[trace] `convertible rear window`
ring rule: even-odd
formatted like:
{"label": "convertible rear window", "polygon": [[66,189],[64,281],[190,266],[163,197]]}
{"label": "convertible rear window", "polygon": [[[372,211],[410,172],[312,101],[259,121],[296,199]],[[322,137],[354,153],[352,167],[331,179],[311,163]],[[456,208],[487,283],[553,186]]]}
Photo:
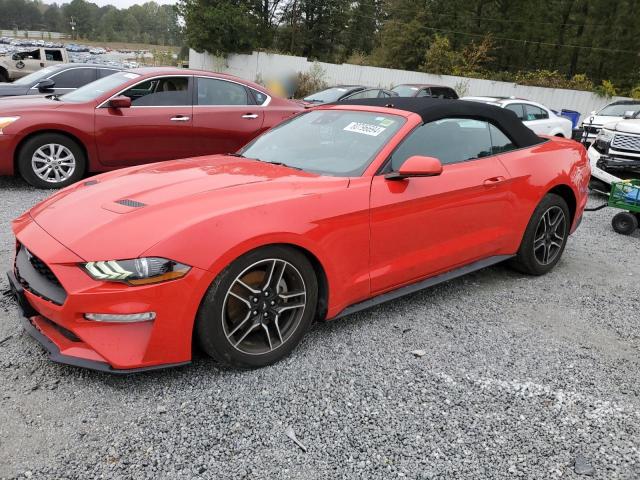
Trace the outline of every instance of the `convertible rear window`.
{"label": "convertible rear window", "polygon": [[241,153],[246,157],[273,163],[281,163],[310,172],[336,176],[360,176],[365,170],[379,151],[395,134],[406,120],[399,115],[343,110],[315,110],[298,116],[270,130],[249,144]]}

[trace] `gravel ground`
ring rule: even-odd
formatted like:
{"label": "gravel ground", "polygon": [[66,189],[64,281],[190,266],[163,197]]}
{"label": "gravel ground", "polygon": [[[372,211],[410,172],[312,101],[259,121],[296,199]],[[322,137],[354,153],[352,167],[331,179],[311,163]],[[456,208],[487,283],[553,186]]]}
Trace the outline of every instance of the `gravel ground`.
{"label": "gravel ground", "polygon": [[[544,278],[529,278],[500,265],[337,321],[316,325],[293,355],[275,366],[255,371],[224,370],[200,355],[190,367],[121,378],[53,364],[19,326],[16,307],[5,298],[0,305],[0,478],[75,479],[111,478],[306,479],[350,478],[481,479],[504,478],[548,479],[559,478],[640,479],[640,328],[639,324],[640,234],[624,238],[610,228],[611,210],[587,214],[581,227],[571,239],[560,265]],[[8,226],[11,219],[47,195],[13,179],[0,179],[0,270],[9,269],[13,240]],[[283,432],[290,426],[309,451],[303,452]],[[420,349],[426,354],[419,358],[410,352]],[[8,286],[3,277],[0,290]]]}

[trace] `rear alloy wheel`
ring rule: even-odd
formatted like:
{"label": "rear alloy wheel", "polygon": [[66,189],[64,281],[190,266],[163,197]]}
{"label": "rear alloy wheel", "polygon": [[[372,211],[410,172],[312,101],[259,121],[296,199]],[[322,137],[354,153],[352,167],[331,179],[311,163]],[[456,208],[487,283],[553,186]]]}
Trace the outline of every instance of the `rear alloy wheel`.
{"label": "rear alloy wheel", "polygon": [[529,222],[519,250],[512,263],[515,268],[525,273],[533,275],[542,275],[551,270],[559,261],[566,245],[570,227],[570,215],[565,199],[555,194],[548,194],[542,200],[534,212]]}
{"label": "rear alloy wheel", "polygon": [[251,368],[265,366],[278,361],[292,351],[299,342],[314,318],[317,304],[317,281],[314,269],[304,255],[295,250],[279,246],[272,246],[259,249],[238,259],[225,269],[213,283],[203,301],[196,320],[196,332],[203,350],[220,362],[235,366]]}
{"label": "rear alloy wheel", "polygon": [[631,235],[638,227],[638,217],[632,213],[628,212],[620,212],[615,215],[612,220],[612,226],[615,232],[625,235]]}
{"label": "rear alloy wheel", "polygon": [[21,149],[18,158],[20,172],[27,182],[39,188],[60,188],[70,185],[83,177],[86,163],[85,155],[81,147],[73,140],[63,135],[52,133],[39,135],[28,140]]}

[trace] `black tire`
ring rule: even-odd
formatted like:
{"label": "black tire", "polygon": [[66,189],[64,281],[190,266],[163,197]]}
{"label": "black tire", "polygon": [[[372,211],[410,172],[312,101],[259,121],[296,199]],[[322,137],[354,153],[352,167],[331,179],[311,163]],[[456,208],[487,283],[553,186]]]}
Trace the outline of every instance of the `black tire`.
{"label": "black tire", "polygon": [[[318,301],[318,284],[316,274],[309,260],[301,253],[289,247],[275,245],[257,249],[242,256],[229,265],[214,281],[203,298],[195,321],[195,333],[202,349],[217,361],[230,366],[245,368],[257,368],[273,364],[288,355],[298,344],[314,320]],[[306,292],[302,298],[298,294],[297,299],[283,299],[279,296],[302,291]],[[274,289],[273,279],[278,278],[279,270],[273,275],[272,264],[284,270]],[[247,289],[237,284],[238,278],[252,289]],[[304,307],[294,307],[298,303],[304,303]],[[274,321],[277,316],[283,323]],[[250,292],[254,289],[260,293],[254,294]],[[232,322],[234,313],[238,319]],[[235,293],[244,298],[239,300]],[[255,327],[249,334],[245,332]]]}
{"label": "black tire", "polygon": [[[569,234],[571,219],[569,209],[565,200],[556,194],[547,194],[535,209],[528,224],[516,257],[511,261],[511,265],[519,271],[532,275],[543,275],[553,269],[560,259],[566,245]],[[555,219],[555,215],[563,215],[556,227],[550,226],[551,234],[547,234],[547,230],[541,230],[545,227],[542,222],[545,215],[551,215],[550,219]],[[550,225],[550,221],[545,224]]]}
{"label": "black tire", "polygon": [[9,81],[7,72],[4,69],[0,69],[0,83],[4,83]]}
{"label": "black tire", "polygon": [[631,235],[638,227],[638,217],[632,213],[628,212],[620,212],[613,217],[612,222],[612,226],[615,232],[624,235]]}
{"label": "black tire", "polygon": [[[74,140],[64,135],[56,133],[44,133],[35,136],[26,141],[19,151],[18,158],[18,168],[21,175],[27,182],[36,187],[46,189],[63,188],[76,182],[83,177],[86,169],[86,156],[82,147]],[[49,145],[54,145],[60,155],[66,155],[68,152],[72,157],[64,156],[59,158],[72,158],[72,160],[64,160],[73,162],[73,170],[63,170],[68,168],[67,164],[58,164],[52,165],[51,181],[47,181],[39,176],[35,169],[32,159],[41,148],[50,153]],[[56,181],[54,174],[57,167],[59,170],[60,181]],[[47,156],[38,156],[38,160]],[[71,173],[66,177],[66,171]]]}

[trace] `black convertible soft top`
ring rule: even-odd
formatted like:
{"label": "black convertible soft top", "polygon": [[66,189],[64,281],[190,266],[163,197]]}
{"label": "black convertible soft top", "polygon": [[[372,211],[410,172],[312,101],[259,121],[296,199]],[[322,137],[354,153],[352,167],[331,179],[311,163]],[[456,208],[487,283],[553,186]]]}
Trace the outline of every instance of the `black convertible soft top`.
{"label": "black convertible soft top", "polygon": [[520,121],[514,112],[506,109],[484,103],[469,101],[423,97],[419,98],[413,97],[392,97],[388,98],[362,99],[342,101],[336,105],[359,105],[394,108],[415,113],[421,116],[424,123],[452,117],[469,118],[487,121],[498,127],[507,134],[517,147],[522,148],[542,143],[544,139],[540,138]]}

